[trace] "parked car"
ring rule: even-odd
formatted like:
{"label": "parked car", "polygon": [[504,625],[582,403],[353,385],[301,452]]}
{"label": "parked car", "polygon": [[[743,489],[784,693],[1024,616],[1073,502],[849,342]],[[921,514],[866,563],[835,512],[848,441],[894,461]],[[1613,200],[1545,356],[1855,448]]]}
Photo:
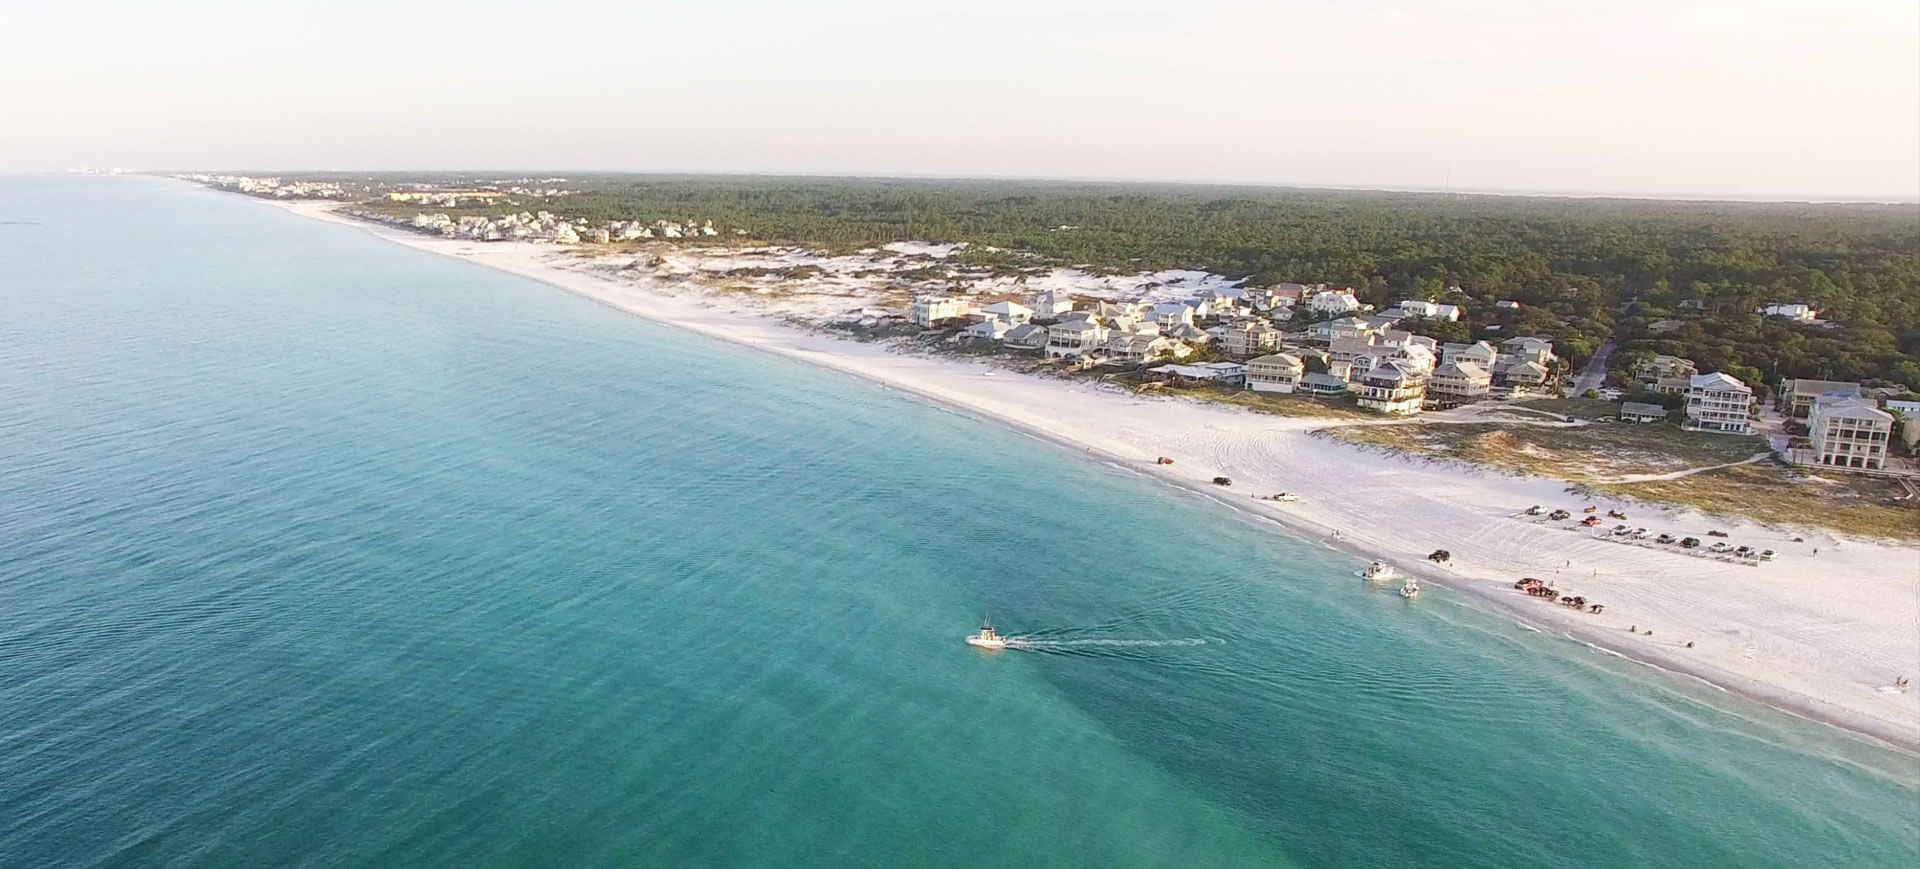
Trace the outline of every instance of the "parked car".
{"label": "parked car", "polygon": [[1777,559],[1777,553],[1773,550],[1762,550],[1758,555],[1759,560],[1766,561],[1772,561]]}
{"label": "parked car", "polygon": [[1549,520],[1558,521],[1566,519],[1572,515],[1569,511],[1562,509],[1556,509],[1548,515]]}
{"label": "parked car", "polygon": [[1741,545],[1734,550],[1735,555],[1743,557],[1751,557],[1756,553],[1751,546]]}
{"label": "parked car", "polygon": [[1708,536],[1719,537],[1724,538],[1729,536],[1727,532],[1715,530],[1711,530],[1707,532]]}
{"label": "parked car", "polygon": [[1656,543],[1663,544],[1672,544],[1676,542],[1676,539],[1674,535],[1667,533],[1661,533],[1655,540]]}
{"label": "parked car", "polygon": [[1217,476],[1212,479],[1213,484],[1221,486],[1229,486],[1233,483],[1230,478],[1225,476]]}
{"label": "parked car", "polygon": [[1730,552],[1733,548],[1730,544],[1723,542],[1715,542],[1709,546],[1709,551],[1716,553],[1721,553]]}
{"label": "parked car", "polygon": [[1686,537],[1679,542],[1682,547],[1690,549],[1700,547],[1701,541],[1695,537]]}
{"label": "parked car", "polygon": [[1649,536],[1650,531],[1644,527],[1639,527],[1634,530],[1630,536],[1635,539],[1644,539]]}

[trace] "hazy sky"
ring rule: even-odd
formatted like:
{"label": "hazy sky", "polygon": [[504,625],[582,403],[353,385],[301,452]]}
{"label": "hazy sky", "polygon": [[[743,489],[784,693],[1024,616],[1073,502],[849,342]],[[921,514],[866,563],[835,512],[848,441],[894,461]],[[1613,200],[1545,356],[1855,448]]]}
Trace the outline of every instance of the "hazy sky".
{"label": "hazy sky", "polygon": [[1128,178],[1487,190],[1920,199],[1920,3],[1915,0],[1617,0],[1573,3],[1550,0],[969,0],[940,4],[890,0],[694,0],[651,2],[341,0],[313,3],[0,0],[0,167],[577,169]]}

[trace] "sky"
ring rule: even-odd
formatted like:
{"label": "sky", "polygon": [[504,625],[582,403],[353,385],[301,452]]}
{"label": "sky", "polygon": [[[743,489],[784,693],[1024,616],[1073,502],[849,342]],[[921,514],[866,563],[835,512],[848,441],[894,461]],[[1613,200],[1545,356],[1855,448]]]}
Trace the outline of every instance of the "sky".
{"label": "sky", "polygon": [[1159,180],[1438,190],[1760,198],[1920,200],[1920,3],[1915,0],[1263,0],[956,0],[681,0],[675,3],[478,0],[203,2],[0,0],[0,171],[73,168],[583,170]]}

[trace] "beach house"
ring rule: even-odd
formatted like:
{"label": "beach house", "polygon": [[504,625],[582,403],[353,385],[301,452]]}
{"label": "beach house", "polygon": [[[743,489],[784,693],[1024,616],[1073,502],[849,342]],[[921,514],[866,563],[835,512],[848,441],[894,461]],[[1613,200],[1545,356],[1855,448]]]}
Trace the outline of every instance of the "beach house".
{"label": "beach house", "polygon": [[1297,389],[1306,372],[1304,360],[1287,352],[1256,357],[1246,363],[1246,386],[1256,391],[1290,394]]}
{"label": "beach house", "polygon": [[1196,308],[1183,302],[1156,304],[1148,314],[1147,319],[1159,325],[1163,332],[1177,325],[1192,325],[1196,317]]}
{"label": "beach house", "polygon": [[1030,305],[1034,319],[1051,320],[1059,319],[1072,312],[1073,304],[1070,298],[1053,290],[1047,290],[1034,295]]}
{"label": "beach house", "polygon": [[1666,421],[1668,417],[1668,410],[1662,405],[1629,401],[1622,403],[1618,416],[1621,422],[1642,423],[1654,423]]}
{"label": "beach house", "polygon": [[1808,418],[1815,403],[1824,396],[1837,393],[1859,396],[1864,392],[1862,385],[1856,382],[1831,381],[1804,378],[1783,380],[1775,400],[1776,408],[1791,418],[1800,419]]}
{"label": "beach house", "polygon": [[1388,314],[1398,314],[1398,319],[1420,318],[1450,322],[1458,321],[1462,310],[1457,306],[1417,300],[1402,300]]}
{"label": "beach house", "polygon": [[1822,397],[1813,404],[1808,417],[1814,463],[1829,467],[1871,470],[1883,470],[1886,465],[1888,447],[1893,437],[1895,417],[1856,395],[1834,393]]}
{"label": "beach house", "polygon": [[1247,366],[1239,363],[1227,362],[1214,362],[1190,365],[1168,364],[1149,369],[1148,374],[1162,379],[1198,383],[1216,383],[1229,386],[1243,386],[1246,382]]}
{"label": "beach house", "polygon": [[1009,348],[1035,350],[1042,349],[1047,345],[1049,332],[1047,327],[1029,323],[1012,327],[1002,337],[1002,343]]}
{"label": "beach house", "polygon": [[1485,399],[1491,391],[1492,374],[1472,361],[1462,360],[1444,363],[1434,370],[1428,381],[1424,405],[1426,409],[1445,409]]}
{"label": "beach house", "polygon": [[1047,328],[1046,355],[1050,357],[1077,357],[1086,355],[1106,345],[1110,340],[1110,330],[1096,317],[1081,317],[1064,321]]}
{"label": "beach house", "polygon": [[987,319],[969,326],[960,333],[963,337],[971,339],[990,340],[1000,340],[1013,327],[1005,321],[994,319]]}
{"label": "beach house", "polygon": [[1321,316],[1347,314],[1358,310],[1363,306],[1352,291],[1344,289],[1327,290],[1313,294],[1306,302],[1308,310]]}
{"label": "beach house", "polygon": [[1297,391],[1316,396],[1329,396],[1338,395],[1349,391],[1351,385],[1345,380],[1326,373],[1308,373],[1300,379]]}
{"label": "beach house", "polygon": [[1108,357],[1115,362],[1129,363],[1142,362],[1174,354],[1176,343],[1160,335],[1140,334],[1126,334],[1113,337],[1107,344],[1104,349]]}
{"label": "beach house", "polygon": [[948,321],[964,317],[971,311],[966,300],[948,296],[934,295],[923,295],[915,297],[909,308],[909,317],[911,321],[923,328],[930,328]]}
{"label": "beach house", "polygon": [[1753,400],[1751,388],[1739,380],[1723,372],[1692,376],[1689,382],[1683,427],[1690,430],[1746,435],[1751,433],[1750,417]]}
{"label": "beach house", "polygon": [[1477,341],[1472,343],[1445,343],[1440,346],[1439,357],[1442,364],[1458,362],[1470,362],[1488,372],[1492,371],[1499,359],[1499,352],[1493,345],[1485,341]]}
{"label": "beach house", "polygon": [[1815,320],[1818,314],[1817,310],[1810,305],[1803,303],[1772,303],[1764,307],[1762,312],[1765,316],[1780,317],[1802,322],[1811,322]]}
{"label": "beach house", "polygon": [[1245,357],[1267,353],[1277,346],[1281,332],[1263,320],[1249,319],[1228,323],[1221,344],[1229,355]]}
{"label": "beach house", "polygon": [[1637,364],[1634,369],[1635,380],[1643,384],[1653,384],[1667,378],[1691,378],[1699,373],[1696,364],[1688,359],[1667,355],[1656,355]]}
{"label": "beach house", "polygon": [[1025,324],[1033,319],[1034,310],[1018,303],[1009,301],[1000,301],[987,306],[981,312],[988,320],[995,320],[1012,325]]}
{"label": "beach house", "polygon": [[1362,375],[1358,382],[1357,393],[1361,407],[1383,413],[1397,415],[1413,414],[1420,411],[1424,402],[1428,377],[1405,362],[1390,361],[1381,364]]}

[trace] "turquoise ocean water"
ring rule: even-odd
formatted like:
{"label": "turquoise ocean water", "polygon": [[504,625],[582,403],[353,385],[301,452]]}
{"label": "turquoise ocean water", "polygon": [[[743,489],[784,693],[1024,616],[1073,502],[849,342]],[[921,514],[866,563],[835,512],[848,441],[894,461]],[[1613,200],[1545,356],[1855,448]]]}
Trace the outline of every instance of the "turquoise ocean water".
{"label": "turquoise ocean water", "polygon": [[[1437,592],[1411,604],[1351,579],[1352,562],[1116,468],[843,376],[676,332],[534,284],[231,197],[152,178],[0,178],[0,865],[1270,865],[1913,865],[1920,857],[1920,773],[1913,759],[1480,613]],[[1041,651],[988,654],[960,644],[987,606],[1001,626],[1051,643]]]}

